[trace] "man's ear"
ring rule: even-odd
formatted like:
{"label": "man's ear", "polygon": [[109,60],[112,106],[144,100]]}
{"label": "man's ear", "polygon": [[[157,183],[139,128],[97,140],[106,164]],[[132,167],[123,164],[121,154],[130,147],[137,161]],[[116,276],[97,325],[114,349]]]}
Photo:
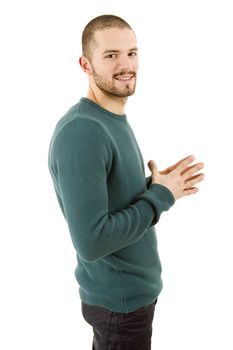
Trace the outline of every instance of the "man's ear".
{"label": "man's ear", "polygon": [[92,74],[92,69],[89,61],[85,56],[81,56],[79,59],[79,63],[81,67],[84,72],[90,75],[91,72]]}

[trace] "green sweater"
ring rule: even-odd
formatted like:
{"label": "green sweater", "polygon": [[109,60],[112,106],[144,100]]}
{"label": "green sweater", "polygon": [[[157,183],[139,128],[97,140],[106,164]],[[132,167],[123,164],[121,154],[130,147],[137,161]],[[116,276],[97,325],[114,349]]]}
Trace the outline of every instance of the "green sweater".
{"label": "green sweater", "polygon": [[145,177],[144,161],[135,137],[126,115],[117,115],[103,108],[88,98],[82,97],[78,103],[71,107],[63,117],[58,121],[51,140],[48,159],[49,167],[58,201],[64,216],[67,222],[72,242],[76,252],[77,264],[75,271],[75,276],[79,285],[79,294],[82,301],[87,304],[100,306],[115,312],[127,313],[153,302],[162,290],[161,265],[157,249],[157,240],[154,226],[158,221],[162,212],[168,210],[175,202],[173,194],[163,185],[150,183],[151,177]]}

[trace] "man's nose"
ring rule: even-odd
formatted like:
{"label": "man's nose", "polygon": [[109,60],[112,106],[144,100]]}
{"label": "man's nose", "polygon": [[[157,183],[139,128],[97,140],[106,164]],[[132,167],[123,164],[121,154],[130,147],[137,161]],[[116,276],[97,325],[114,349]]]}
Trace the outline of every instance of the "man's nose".
{"label": "man's nose", "polygon": [[118,64],[119,68],[123,70],[124,69],[132,69],[133,65],[132,67],[132,62],[131,62],[129,57],[127,56],[129,55],[123,55],[121,56],[120,56],[118,60]]}

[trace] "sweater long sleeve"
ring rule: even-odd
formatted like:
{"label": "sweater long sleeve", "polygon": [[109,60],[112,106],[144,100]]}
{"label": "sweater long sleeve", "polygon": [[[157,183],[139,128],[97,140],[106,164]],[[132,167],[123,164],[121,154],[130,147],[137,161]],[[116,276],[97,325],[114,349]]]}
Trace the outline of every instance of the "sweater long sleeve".
{"label": "sweater long sleeve", "polygon": [[[151,184],[151,177],[145,178],[141,155],[138,145],[126,118],[109,113],[104,114],[100,107],[83,98],[78,106],[72,109],[68,115],[59,122],[51,141],[49,157],[49,166],[58,200],[68,225],[72,241],[80,264],[91,264],[100,263],[109,258],[140,241],[158,221],[163,211],[168,210],[175,202],[173,195],[166,187],[158,184]],[[124,156],[121,150],[125,143]],[[96,117],[94,111],[98,112]]]}

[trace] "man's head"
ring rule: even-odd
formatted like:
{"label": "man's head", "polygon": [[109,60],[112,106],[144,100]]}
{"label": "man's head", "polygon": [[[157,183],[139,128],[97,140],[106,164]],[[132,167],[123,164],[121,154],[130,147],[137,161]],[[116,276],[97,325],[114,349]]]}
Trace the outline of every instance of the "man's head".
{"label": "man's head", "polygon": [[82,69],[88,74],[91,87],[100,89],[105,94],[120,97],[126,97],[131,95],[134,93],[136,85],[136,76],[138,68],[138,62],[136,41],[136,37],[132,29],[129,24],[119,17],[111,15],[103,15],[95,18],[88,23],[84,29],[82,35],[82,56],[79,60]]}

